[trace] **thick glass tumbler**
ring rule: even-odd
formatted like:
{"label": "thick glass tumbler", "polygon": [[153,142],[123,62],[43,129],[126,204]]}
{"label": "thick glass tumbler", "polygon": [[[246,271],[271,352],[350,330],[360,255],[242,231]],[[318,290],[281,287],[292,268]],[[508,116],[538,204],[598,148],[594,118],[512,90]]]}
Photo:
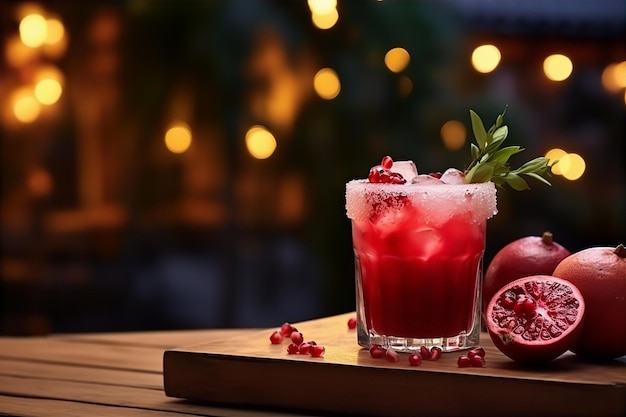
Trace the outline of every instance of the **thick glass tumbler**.
{"label": "thick glass tumbler", "polygon": [[487,219],[496,214],[496,189],[493,183],[465,184],[392,184],[370,183],[366,180],[353,180],[346,185],[346,202],[347,216],[351,219],[355,266],[358,343],[365,348],[375,344],[406,352],[417,350],[422,346],[439,346],[445,351],[465,349],[478,344],[481,328],[481,296],[482,262],[485,247]]}

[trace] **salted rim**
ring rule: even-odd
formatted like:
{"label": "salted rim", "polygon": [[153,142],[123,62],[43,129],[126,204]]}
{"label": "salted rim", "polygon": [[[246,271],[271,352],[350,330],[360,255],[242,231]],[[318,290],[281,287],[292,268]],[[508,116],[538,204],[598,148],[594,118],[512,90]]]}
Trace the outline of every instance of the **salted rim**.
{"label": "salted rim", "polygon": [[442,200],[449,204],[463,205],[470,208],[476,220],[485,220],[497,214],[497,205],[496,188],[493,182],[463,184],[402,184],[370,183],[366,178],[349,181],[346,185],[346,213],[348,218],[356,220],[369,218],[374,209],[372,205],[372,195],[376,195],[376,201],[384,200],[388,197],[407,196],[413,204],[438,212],[445,211],[442,205]]}

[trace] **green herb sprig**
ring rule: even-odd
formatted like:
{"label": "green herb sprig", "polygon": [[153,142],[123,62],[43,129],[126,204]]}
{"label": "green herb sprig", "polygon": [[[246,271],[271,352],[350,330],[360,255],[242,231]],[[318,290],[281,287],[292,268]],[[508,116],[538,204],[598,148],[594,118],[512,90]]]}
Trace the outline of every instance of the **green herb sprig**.
{"label": "green herb sprig", "polygon": [[470,110],[472,128],[476,142],[471,144],[471,151],[472,161],[465,171],[465,179],[467,183],[494,182],[498,187],[502,187],[506,184],[518,191],[531,189],[522,175],[533,178],[550,186],[548,179],[551,175],[551,168],[556,162],[549,164],[549,158],[538,157],[525,163],[516,169],[511,169],[508,161],[510,157],[525,150],[519,146],[513,146],[501,147],[508,135],[508,127],[504,123],[505,108],[502,114],[498,115],[495,124],[486,130],[482,121],[476,112]]}

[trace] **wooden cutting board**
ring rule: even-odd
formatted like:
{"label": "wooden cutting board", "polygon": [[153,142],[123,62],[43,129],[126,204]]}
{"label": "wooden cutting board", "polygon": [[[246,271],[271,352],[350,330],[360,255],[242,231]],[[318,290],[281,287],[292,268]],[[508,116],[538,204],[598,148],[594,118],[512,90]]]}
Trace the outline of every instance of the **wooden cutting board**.
{"label": "wooden cutting board", "polygon": [[521,368],[497,350],[486,334],[480,341],[486,352],[486,368],[458,368],[456,362],[460,353],[444,353],[438,362],[424,361],[420,367],[409,366],[406,354],[401,354],[397,363],[371,358],[368,351],[359,347],[356,341],[356,331],[348,329],[347,321],[354,313],[294,324],[307,340],[313,340],[326,347],[324,358],[314,358],[308,355],[291,355],[286,352],[288,341],[280,345],[270,345],[269,337],[274,329],[268,329],[230,338],[218,344],[214,341],[165,351],[163,367],[165,392],[167,396],[248,407],[276,408],[322,414],[350,414],[362,416],[435,416],[439,415],[514,416],[544,415],[557,416],[626,416],[626,357],[604,364],[583,363],[574,355],[568,352],[549,364],[536,369]]}

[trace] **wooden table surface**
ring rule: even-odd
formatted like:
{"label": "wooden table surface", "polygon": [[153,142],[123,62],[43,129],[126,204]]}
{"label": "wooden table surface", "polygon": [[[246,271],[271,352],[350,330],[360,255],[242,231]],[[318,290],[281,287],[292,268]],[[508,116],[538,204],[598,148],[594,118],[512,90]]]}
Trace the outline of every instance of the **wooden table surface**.
{"label": "wooden table surface", "polygon": [[158,332],[55,335],[44,337],[0,337],[0,415],[44,417],[129,416],[179,417],[186,416],[273,416],[299,415],[266,410],[240,409],[226,406],[193,403],[189,401],[166,397],[163,388],[163,356],[166,349],[197,343],[215,343],[217,347],[234,336],[240,337],[255,330],[231,330],[166,331]]}
{"label": "wooden table surface", "polygon": [[[344,327],[349,314],[300,323],[307,336],[329,337],[327,356],[321,360],[285,354],[284,346],[269,345],[269,329],[206,330],[58,335],[43,337],[0,337],[0,415],[45,417],[102,416],[273,416],[329,415],[329,410],[357,413],[361,404],[384,405],[385,399],[392,402],[379,410],[396,410],[398,415],[409,415],[396,405],[399,400],[407,404],[456,403],[465,397],[465,404],[482,405],[474,415],[502,415],[509,403],[519,412],[505,415],[543,415],[541,410],[551,409],[550,415],[623,415],[626,405],[626,356],[613,364],[589,365],[578,362],[570,354],[549,368],[529,371],[517,368],[486,340],[481,341],[488,352],[488,368],[459,370],[455,365],[456,353],[413,370],[403,362],[394,364],[370,358],[366,350],[360,350],[356,344],[356,335]],[[309,401],[317,411],[300,414],[292,407],[276,409],[272,407],[283,395],[288,397],[282,403]],[[441,411],[459,408],[421,407],[419,415],[450,415]],[[250,398],[261,395],[255,403],[237,400],[243,395]],[[551,394],[558,403],[545,408]],[[210,399],[199,403],[189,398]],[[363,387],[375,388],[368,395]],[[309,386],[316,381],[326,384]],[[502,390],[507,394],[494,395]]]}

